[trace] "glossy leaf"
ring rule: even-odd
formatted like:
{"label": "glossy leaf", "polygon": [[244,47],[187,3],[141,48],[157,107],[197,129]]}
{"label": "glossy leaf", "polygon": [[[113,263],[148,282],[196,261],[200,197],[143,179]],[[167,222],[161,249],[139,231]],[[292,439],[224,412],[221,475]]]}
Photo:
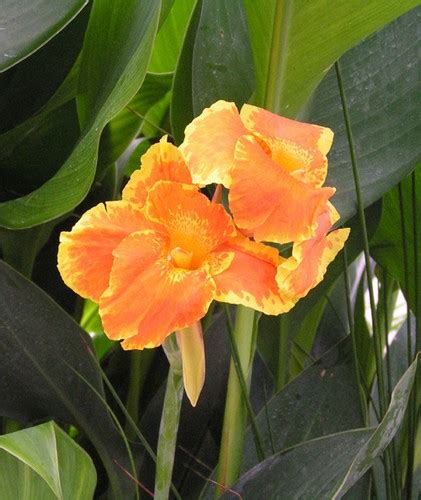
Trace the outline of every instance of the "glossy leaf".
{"label": "glossy leaf", "polygon": [[102,0],[96,0],[93,6],[85,42],[80,71],[78,109],[83,125],[82,133],[77,144],[58,172],[37,190],[26,196],[0,204],[0,225],[14,229],[30,227],[58,217],[75,207],[87,194],[94,178],[100,135],[106,123],[118,113],[131,99],[142,84],[157,27],[160,3],[151,0],[137,1],[117,1],[112,3]]}
{"label": "glossy leaf", "polygon": [[18,498],[44,499],[67,498],[77,500],[89,500],[93,498],[96,482],[96,470],[89,455],[81,448],[61,429],[53,421],[30,428],[0,436],[0,459],[2,466],[0,472],[0,488],[3,500],[14,500]]}
{"label": "glossy leaf", "polygon": [[[255,101],[257,105],[263,105],[265,101],[269,60],[273,71],[276,67],[276,97],[280,113],[294,118],[298,112],[320,82],[330,67],[338,58],[362,39],[405,12],[418,5],[418,0],[391,1],[375,0],[368,2],[361,0],[338,0],[327,8],[325,0],[317,0],[310,2],[306,0],[289,0],[282,2],[267,0],[257,2],[253,0],[245,0],[256,71],[257,87]],[[273,23],[277,23],[276,32],[277,38],[272,49]]]}
{"label": "glossy leaf", "polygon": [[87,0],[63,0],[58,3],[50,0],[6,0],[2,5],[2,26],[0,32],[0,44],[2,48],[0,55],[0,72],[8,69],[40,48],[66,26],[79,12],[87,4]]}
{"label": "glossy leaf", "polygon": [[[347,98],[360,176],[364,206],[368,206],[379,198],[409,173],[419,160],[421,152],[419,137],[421,133],[421,118],[414,104],[420,89],[418,74],[415,63],[418,44],[417,27],[421,18],[421,10],[418,9],[403,16],[346,54],[340,61],[343,81]],[[329,171],[326,184],[338,188],[333,201],[344,221],[356,213],[356,198],[349,153],[349,149],[339,96],[336,74],[332,69],[315,93],[309,113],[311,121],[330,126],[335,132],[333,147],[329,157]]]}
{"label": "glossy leaf", "polygon": [[[267,409],[263,408],[257,416],[257,423],[263,440],[266,456],[298,444],[304,439],[307,440],[363,426],[363,422],[359,406],[358,392],[355,379],[350,338],[348,336],[288,384],[267,403]],[[246,435],[245,449],[242,470],[247,471],[258,462],[250,429]],[[266,411],[270,420],[267,422]]]}
{"label": "glossy leaf", "polygon": [[[96,448],[107,470],[116,497],[133,493],[133,484],[115,462],[130,470],[127,452],[121,436],[116,429],[104,403],[105,398],[100,375],[89,337],[74,321],[42,291],[4,263],[0,262],[0,335],[2,339],[2,348],[0,354],[0,415],[26,422],[53,417],[58,420],[73,424],[85,432]],[[98,393],[99,397],[93,392],[92,388]]]}

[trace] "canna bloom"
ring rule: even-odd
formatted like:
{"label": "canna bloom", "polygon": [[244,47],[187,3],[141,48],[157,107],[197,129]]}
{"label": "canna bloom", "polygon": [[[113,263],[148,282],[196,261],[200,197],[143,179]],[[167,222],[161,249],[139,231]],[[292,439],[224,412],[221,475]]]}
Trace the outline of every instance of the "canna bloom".
{"label": "canna bloom", "polygon": [[[66,284],[80,295],[98,303],[104,329],[109,338],[122,341],[123,349],[141,349],[159,346],[174,331],[181,331],[193,325],[205,315],[212,300],[246,305],[270,315],[288,311],[294,304],[294,300],[280,296],[276,279],[278,267],[284,260],[274,248],[249,240],[238,232],[231,218],[221,205],[212,203],[191,182],[190,174],[178,149],[164,140],[152,146],[142,158],[142,168],[134,173],[123,192],[123,200],[98,205],[85,213],[70,232],[61,232],[58,256],[58,268]],[[186,391],[192,403],[196,403],[204,378],[204,358],[202,345],[202,359],[183,359]],[[200,380],[186,380],[186,373],[190,373],[194,362],[203,365],[203,373],[194,372],[193,376]],[[183,342],[192,341],[199,342],[190,335],[181,333]],[[198,352],[193,349],[184,352]]]}
{"label": "canna bloom", "polygon": [[316,233],[319,215],[326,210],[327,202],[335,192],[334,188],[322,187],[327,174],[327,154],[332,144],[333,134],[330,129],[284,118],[257,107],[245,104],[239,113],[234,103],[219,101],[206,109],[186,128],[184,143],[179,147],[185,158],[194,182],[200,184],[220,183],[229,189],[229,203],[236,225],[253,236],[256,241],[268,241],[284,243],[312,238]]}

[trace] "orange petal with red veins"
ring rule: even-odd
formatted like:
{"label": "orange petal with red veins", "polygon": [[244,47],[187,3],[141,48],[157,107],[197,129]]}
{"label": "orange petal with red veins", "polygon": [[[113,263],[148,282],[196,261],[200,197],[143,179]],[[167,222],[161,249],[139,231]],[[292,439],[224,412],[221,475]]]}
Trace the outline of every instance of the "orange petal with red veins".
{"label": "orange petal with red veins", "polygon": [[176,268],[168,258],[168,238],[154,231],[144,231],[132,234],[123,240],[114,251],[114,261],[110,277],[110,286],[100,298],[99,309],[105,331],[111,339],[125,339],[121,346],[125,349],[141,349],[159,346],[167,336],[176,330],[180,330],[196,322],[205,315],[214,296],[215,285],[212,279],[203,268],[194,271]]}
{"label": "orange petal with red veins", "polygon": [[160,142],[151,146],[141,159],[141,168],[133,173],[130,179],[123,190],[122,197],[125,200],[137,203],[141,206],[145,204],[148,190],[159,180],[165,180],[186,183],[191,183],[191,176],[184,161],[183,157],[177,147],[167,142],[167,135],[161,138]]}
{"label": "orange petal with red veins", "polygon": [[276,315],[286,312],[292,308],[295,302],[291,300],[286,300],[280,295],[276,281],[277,266],[285,259],[279,256],[276,249],[247,239],[241,236],[237,236],[221,247],[221,251],[234,252],[234,258],[229,268],[213,277],[216,285],[216,300],[233,304],[241,304],[255,309],[269,315]]}
{"label": "orange petal with red veins", "polygon": [[332,212],[326,211],[319,216],[318,221],[319,225],[315,236],[309,240],[294,244],[292,257],[278,267],[277,279],[279,287],[282,293],[288,296],[298,298],[303,297],[322,280],[329,264],[333,261],[337,254],[343,247],[349,235],[349,228],[334,230],[326,236],[327,231],[330,229],[332,220],[336,217],[336,211]]}
{"label": "orange petal with red veins", "polygon": [[147,217],[165,226],[169,236],[171,249],[179,249],[192,254],[191,268],[200,267],[214,248],[226,241],[229,236],[235,234],[235,227],[222,205],[211,203],[206,196],[199,192],[195,186],[164,181],[160,181],[150,190],[146,206]]}
{"label": "orange petal with red veins", "polygon": [[330,149],[333,139],[333,132],[328,128],[285,118],[260,108],[245,104],[242,109],[240,115],[244,123],[249,130],[265,141],[272,154],[272,158],[287,171],[296,171],[294,175],[304,182],[309,183],[317,187],[321,187],[326,179],[327,171],[327,162],[326,155]]}
{"label": "orange petal with red veins", "polygon": [[270,241],[280,243],[286,243],[291,241],[307,239],[313,236],[317,226],[317,217],[325,209],[327,200],[336,192],[333,188],[315,188],[295,178],[279,167],[261,148],[255,138],[251,136],[244,136],[238,140],[235,155],[236,162],[232,174],[232,185],[229,196],[229,203],[236,223],[239,227],[252,231],[257,241]]}
{"label": "orange petal with red veins", "polygon": [[185,128],[185,139],[180,147],[192,176],[193,182],[202,185],[206,185],[214,183],[222,184],[229,189],[231,182],[231,171],[233,167],[233,161],[235,145],[238,138],[247,133],[234,103],[222,101],[218,101],[206,109]]}
{"label": "orange petal with red veins", "polygon": [[62,232],[60,236],[60,243],[58,251],[58,268],[65,283],[80,295],[97,302],[104,291],[108,286],[110,273],[113,261],[112,253],[122,239],[133,232],[153,227],[154,225],[146,220],[141,211],[133,204],[123,201],[113,201],[105,205],[101,203],[86,212],[76,224],[70,232]]}

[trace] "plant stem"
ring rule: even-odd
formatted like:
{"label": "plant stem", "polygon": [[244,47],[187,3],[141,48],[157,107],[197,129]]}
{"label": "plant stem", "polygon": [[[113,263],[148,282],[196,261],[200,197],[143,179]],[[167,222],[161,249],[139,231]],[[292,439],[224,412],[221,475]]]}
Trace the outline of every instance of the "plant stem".
{"label": "plant stem", "polygon": [[[376,306],[373,287],[373,274],[372,272],[367,229],[358,168],[350,117],[342,79],[339,61],[336,61],[335,67],[342,107],[348,142],[350,154],[356,194],[359,219],[363,237],[363,249],[365,261],[365,269],[370,302],[370,307],[373,329],[373,335],[376,369],[378,385],[380,416],[382,419],[385,414],[387,407],[387,402],[383,369],[383,351],[382,338],[377,319]],[[387,496],[391,499],[391,489],[389,469],[386,465],[385,470]]]}
{"label": "plant stem", "polygon": [[278,354],[278,358],[275,389],[277,393],[284,387],[287,382],[288,368],[288,358],[287,354],[288,344],[288,338],[286,324],[286,318],[283,316],[279,316],[279,333]]}
{"label": "plant stem", "polygon": [[175,333],[165,340],[163,346],[170,364],[164,400],[164,404],[161,416],[157,453],[154,496],[155,500],[167,500],[169,496],[173,469],[178,429],[183,393],[183,381],[181,356],[176,342]]}
{"label": "plant stem", "polygon": [[[225,491],[223,487],[229,487],[236,481],[239,475],[242,457],[244,436],[247,420],[247,409],[234,361],[231,359],[229,374],[222,434],[217,475],[217,482],[221,485],[217,490],[217,497]],[[238,306],[236,312],[236,319],[233,336],[238,347],[238,356],[241,369],[247,385],[247,392],[249,392],[253,361],[256,345],[255,311],[243,306]]]}

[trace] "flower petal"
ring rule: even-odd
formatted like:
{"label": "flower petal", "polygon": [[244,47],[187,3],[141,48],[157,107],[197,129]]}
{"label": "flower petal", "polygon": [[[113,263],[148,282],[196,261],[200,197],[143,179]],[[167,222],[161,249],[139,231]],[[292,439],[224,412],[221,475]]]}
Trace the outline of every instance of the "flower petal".
{"label": "flower petal", "polygon": [[252,231],[257,241],[271,241],[279,243],[286,243],[291,241],[307,239],[313,236],[317,225],[317,216],[326,208],[326,202],[336,191],[332,188],[315,188],[295,178],[284,171],[263,151],[256,139],[251,136],[243,136],[238,140],[235,155],[236,160],[235,167],[232,172],[232,184],[229,196],[229,203],[236,223],[239,227]]}
{"label": "flower petal", "polygon": [[193,182],[202,185],[206,185],[214,183],[222,184],[226,187],[230,187],[235,145],[238,138],[247,132],[241,120],[235,104],[231,102],[218,101],[206,109],[186,127],[184,141],[180,147],[192,176]]}
{"label": "flower petal", "polygon": [[62,232],[60,236],[60,243],[58,253],[58,268],[65,283],[80,295],[97,302],[104,291],[108,286],[109,278],[113,260],[112,252],[122,239],[133,232],[155,226],[146,220],[142,212],[133,204],[123,201],[113,201],[105,205],[101,203],[86,212],[76,224],[70,232]]}
{"label": "flower petal", "polygon": [[328,128],[288,119],[251,105],[244,105],[240,114],[241,118],[248,129],[266,142],[272,154],[274,161],[289,171],[296,170],[296,177],[317,187],[321,187],[326,179],[327,171],[327,162],[326,155],[330,149],[333,139],[333,132]]}
{"label": "flower petal", "polygon": [[349,235],[349,228],[335,230],[328,234],[327,233],[337,215],[336,210],[332,211],[326,211],[319,216],[316,235],[311,239],[294,244],[292,256],[287,262],[281,264],[278,269],[277,276],[277,282],[282,293],[293,298],[298,298],[303,297],[322,280],[329,264],[333,261],[337,254],[343,247]]}
{"label": "flower petal", "polygon": [[110,277],[110,286],[100,298],[99,309],[105,331],[111,339],[126,339],[121,346],[125,349],[140,349],[159,346],[169,334],[193,324],[204,316],[214,296],[215,284],[204,268],[193,271],[177,268],[167,258],[169,239],[165,236],[154,231],[143,231],[132,234],[123,240],[114,251],[114,261]]}
{"label": "flower petal", "polygon": [[233,304],[241,304],[253,308],[266,314],[275,315],[286,312],[292,308],[295,302],[291,300],[286,300],[280,295],[276,281],[277,266],[284,260],[274,248],[250,240],[242,236],[237,236],[221,247],[221,251],[234,252],[234,258],[229,268],[217,275],[213,276],[216,286],[216,300]]}
{"label": "flower petal", "polygon": [[146,207],[146,211],[149,218],[165,226],[169,236],[171,248],[178,248],[192,253],[192,268],[201,266],[213,249],[225,241],[236,232],[232,222],[222,205],[211,203],[206,196],[199,192],[195,186],[165,181],[160,181],[150,190]]}
{"label": "flower petal", "polygon": [[191,183],[191,176],[188,170],[181,153],[176,146],[167,142],[167,135],[161,138],[160,142],[151,146],[141,159],[141,168],[133,173],[130,179],[123,190],[122,197],[125,200],[137,203],[141,206],[145,204],[148,190],[159,180],[165,180],[186,183]]}

